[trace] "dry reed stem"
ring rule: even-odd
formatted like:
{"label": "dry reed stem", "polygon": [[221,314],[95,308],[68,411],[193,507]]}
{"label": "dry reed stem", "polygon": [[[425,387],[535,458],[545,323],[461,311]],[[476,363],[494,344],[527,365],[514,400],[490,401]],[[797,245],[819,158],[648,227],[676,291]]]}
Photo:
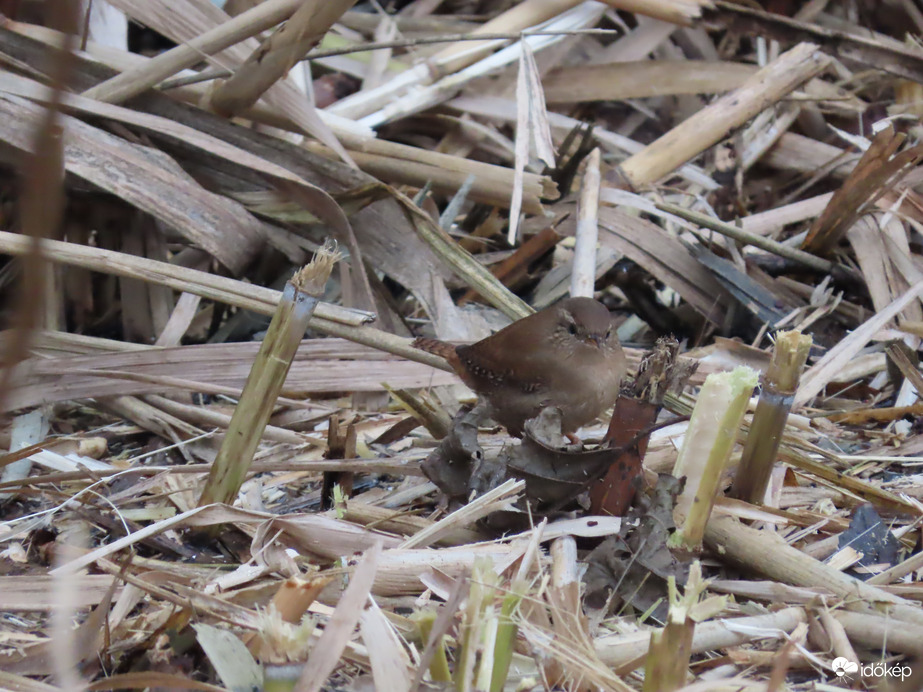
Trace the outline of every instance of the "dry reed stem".
{"label": "dry reed stem", "polygon": [[738,87],[748,77],[757,71],[758,67],[732,62],[708,62],[692,60],[646,60],[597,64],[584,64],[556,69],[547,74],[542,81],[547,102],[553,104],[561,104],[615,99],[646,98],[672,95],[721,93]]}
{"label": "dry reed stem", "polygon": [[818,271],[839,275],[850,274],[848,269],[799,249],[790,247],[778,242],[704,214],[687,209],[674,204],[662,203],[656,203],[656,208],[697,224],[703,228],[715,231],[746,245],[751,245],[788,259],[792,260]]}
{"label": "dry reed stem", "polygon": [[[542,23],[578,5],[580,0],[525,0],[479,27],[473,34],[492,33],[514,33]],[[462,42],[445,48],[430,59],[433,64],[437,65],[441,75],[451,74],[477,61],[497,45],[495,41],[486,41],[480,45],[472,45]],[[456,60],[451,60],[457,56]]]}
{"label": "dry reed stem", "polygon": [[923,656],[923,626],[896,619],[887,615],[858,612],[847,610],[838,610],[833,613],[834,619],[843,626],[852,643],[876,651],[886,649],[918,657]]}
{"label": "dry reed stem", "polygon": [[[272,308],[279,300],[280,292],[208,273],[102,249],[58,241],[43,241],[49,261],[82,267],[108,274],[131,277],[169,286],[175,289],[233,305],[265,315],[272,315]],[[394,335],[368,326],[357,326],[368,319],[367,314],[320,302],[309,326],[323,333],[347,339],[392,353],[442,370],[451,371],[450,366],[442,359],[414,348],[410,345],[412,340]],[[28,251],[28,240],[21,235],[0,231],[0,253],[18,256]]]}
{"label": "dry reed stem", "polygon": [[354,4],[356,0],[303,0],[284,24],[277,30],[237,69],[232,77],[214,88],[207,100],[209,106],[220,115],[231,117],[254,104],[270,86],[283,77],[318,43],[340,16]]}
{"label": "dry reed stem", "polygon": [[141,66],[124,72],[83,92],[83,96],[110,103],[121,103],[139,94],[180,71],[201,62],[203,55],[211,55],[276,25],[285,20],[302,4],[302,0],[267,0],[244,13],[157,56]]}
{"label": "dry reed stem", "polygon": [[418,548],[428,546],[454,531],[460,528],[465,528],[491,513],[507,508],[517,500],[521,491],[525,488],[525,481],[510,479],[497,487],[478,497],[434,524],[408,538],[400,545],[400,549]]}
{"label": "dry reed stem", "polygon": [[[692,654],[734,646],[753,640],[784,637],[785,633],[792,631],[797,625],[806,621],[807,617],[804,609],[800,607],[789,607],[770,614],[708,621],[698,625],[693,636]],[[604,636],[596,640],[595,644],[597,652],[603,662],[617,670],[629,663],[637,663],[636,667],[643,665],[643,657],[649,649],[650,633],[646,629],[636,633]]]}
{"label": "dry reed stem", "polygon": [[656,182],[722,139],[731,131],[787,95],[805,81],[821,72],[829,61],[813,44],[803,43],[785,53],[744,82],[741,86],[704,108],[621,164],[620,170],[629,186],[639,188]]}
{"label": "dry reed stem", "polygon": [[334,244],[327,242],[315,255],[311,262],[296,273],[286,286],[236,407],[220,449],[215,459],[199,500],[199,506],[221,503],[232,504],[245,478],[265,428],[273,411],[294,357],[334,266],[341,257]]}
{"label": "dry reed stem", "polygon": [[659,20],[684,26],[689,26],[693,24],[693,20],[701,16],[702,7],[711,5],[709,0],[601,0],[606,4],[616,9],[637,14],[648,16]]}
{"label": "dry reed stem", "polygon": [[[470,175],[475,177],[470,193],[471,199],[508,209],[514,184],[513,170],[507,168],[415,148],[400,144],[375,139],[348,150],[361,170],[386,182],[407,184],[419,187],[431,184],[434,190],[444,193],[455,193]],[[542,213],[543,209],[540,199],[551,185],[547,178],[527,172],[524,177],[523,209],[528,213]],[[304,146],[311,152],[329,156],[330,150],[320,144],[308,143]]]}
{"label": "dry reed stem", "polygon": [[598,215],[600,186],[601,182],[600,171],[600,153],[598,148],[592,151],[587,158],[580,195],[575,237],[576,241],[570,285],[570,296],[593,297],[595,288],[598,233]]}
{"label": "dry reed stem", "polygon": [[[350,499],[347,503],[343,519],[354,523],[392,533],[408,536],[414,535],[433,526],[434,521],[399,510],[395,510],[368,504]],[[446,546],[452,545],[459,546],[467,544],[480,542],[489,538],[488,534],[481,534],[476,530],[461,527],[453,529],[435,540],[435,544]]]}
{"label": "dry reed stem", "polygon": [[[291,472],[304,473],[321,473],[327,471],[338,471],[360,473],[377,473],[407,476],[424,476],[420,466],[421,458],[412,457],[408,458],[347,460],[301,460],[278,462],[255,462],[250,469],[250,474]],[[0,489],[4,490],[29,486],[39,487],[44,485],[91,479],[100,480],[116,477],[132,478],[150,476],[157,473],[169,475],[207,474],[212,466],[208,464],[190,464],[182,466],[147,466],[129,469],[115,469],[106,471],[92,470],[85,470],[50,473],[25,479],[0,483]],[[0,540],[10,538],[8,534],[0,534]],[[467,540],[459,542],[462,544],[472,542]]]}
{"label": "dry reed stem", "polygon": [[[168,263],[104,249],[60,241],[46,240],[43,244],[44,251],[51,262],[80,267],[104,273],[147,281],[235,306],[265,315],[271,315],[281,296],[281,292],[213,274]],[[355,327],[369,321],[370,314],[327,303],[319,303],[317,310],[318,317]],[[0,231],[0,253],[21,257],[28,249],[27,239],[18,234]]]}
{"label": "dry reed stem", "polygon": [[706,544],[727,559],[772,578],[787,583],[808,587],[823,586],[844,600],[844,608],[861,612],[873,612],[886,608],[891,618],[917,625],[923,625],[923,609],[911,602],[893,595],[875,586],[869,585],[821,562],[790,546],[776,534],[751,528],[730,517],[714,516],[708,523],[705,536]]}
{"label": "dry reed stem", "polygon": [[[391,101],[405,90],[430,84],[438,77],[456,72],[464,67],[473,63],[498,46],[498,42],[494,40],[481,42],[462,41],[445,48],[428,60],[426,64],[420,65],[377,87],[357,93],[331,106],[328,111],[355,120],[368,116]],[[514,33],[543,22],[579,4],[580,0],[525,0],[479,27],[472,33]]]}

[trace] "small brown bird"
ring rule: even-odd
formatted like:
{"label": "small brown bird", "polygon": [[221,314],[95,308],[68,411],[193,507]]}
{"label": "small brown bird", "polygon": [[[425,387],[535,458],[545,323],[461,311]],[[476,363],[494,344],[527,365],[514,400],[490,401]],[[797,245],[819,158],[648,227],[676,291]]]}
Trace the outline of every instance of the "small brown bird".
{"label": "small brown bird", "polygon": [[536,416],[544,407],[555,406],[563,412],[563,433],[570,434],[593,420],[617,400],[621,381],[627,369],[626,359],[612,325],[610,314],[605,306],[593,298],[570,298],[511,324],[493,335],[471,345],[457,347],[435,339],[418,338],[413,343],[414,347],[444,357],[466,385],[486,401],[492,418],[507,428],[511,435],[521,438],[525,421]]}

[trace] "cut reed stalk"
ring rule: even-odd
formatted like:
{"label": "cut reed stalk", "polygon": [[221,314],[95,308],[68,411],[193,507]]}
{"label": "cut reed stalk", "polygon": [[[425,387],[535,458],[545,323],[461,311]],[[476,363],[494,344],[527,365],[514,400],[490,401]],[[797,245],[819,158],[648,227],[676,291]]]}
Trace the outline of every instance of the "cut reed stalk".
{"label": "cut reed stalk", "polygon": [[770,365],[765,376],[759,401],[750,428],[740,464],[731,491],[731,495],[752,503],[761,503],[776,459],[784,430],[800,380],[800,376],[813,342],[812,337],[795,330],[783,332],[777,335]]}
{"label": "cut reed stalk", "polygon": [[333,267],[340,256],[332,246],[326,245],[318,251],[313,260],[295,275],[286,285],[281,300],[267,332],[229,426],[227,434],[212,467],[199,501],[199,506],[215,503],[232,504],[244,480],[300,343]]}
{"label": "cut reed stalk", "polygon": [[[706,621],[696,628],[692,643],[693,654],[741,644],[757,639],[770,638],[782,638],[799,624],[806,621],[807,617],[803,607],[789,607],[769,614]],[[596,640],[595,647],[602,661],[623,675],[643,664],[643,657],[649,649],[650,635],[645,631],[604,636]]]}
{"label": "cut reed stalk", "polygon": [[678,591],[674,575],[668,577],[669,610],[666,626],[651,632],[650,645],[646,658],[643,692],[671,692],[684,686],[689,673],[689,665],[693,647],[694,634],[697,620],[704,619],[702,610],[707,610],[710,614],[726,607],[727,597],[714,597],[700,603],[700,597],[710,583],[702,579],[701,563],[694,561],[682,595]]}
{"label": "cut reed stalk", "polygon": [[[447,658],[444,637],[440,636],[435,646],[435,652],[429,665],[429,670],[432,681],[436,683],[449,683],[452,679]],[[421,642],[425,642],[429,640],[436,618],[436,614],[433,610],[416,611],[411,617],[419,628]]]}
{"label": "cut reed stalk", "polygon": [[674,468],[673,476],[686,478],[684,490],[678,498],[675,510],[678,529],[670,538],[670,545],[692,551],[700,550],[707,522],[742,421],[751,394],[758,381],[757,372],[747,367],[741,366],[730,372],[713,374],[707,377],[696,402],[685,438]]}
{"label": "cut reed stalk", "polygon": [[460,648],[456,661],[456,667],[453,677],[457,689],[464,690],[473,689],[477,678],[477,660],[492,620],[497,621],[493,611],[493,602],[499,582],[499,577],[494,570],[490,561],[482,557],[477,557],[474,562],[471,573],[470,588],[466,605],[462,613],[462,621],[459,632],[459,644]]}

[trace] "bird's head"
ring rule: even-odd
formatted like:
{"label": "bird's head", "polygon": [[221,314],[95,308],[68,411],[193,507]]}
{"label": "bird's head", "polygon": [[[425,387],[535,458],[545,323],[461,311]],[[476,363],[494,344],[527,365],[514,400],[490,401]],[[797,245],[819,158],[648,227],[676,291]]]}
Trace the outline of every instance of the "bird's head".
{"label": "bird's head", "polygon": [[557,305],[554,335],[556,343],[573,351],[577,351],[587,348],[605,351],[618,347],[618,341],[608,309],[601,303],[592,298],[569,298]]}

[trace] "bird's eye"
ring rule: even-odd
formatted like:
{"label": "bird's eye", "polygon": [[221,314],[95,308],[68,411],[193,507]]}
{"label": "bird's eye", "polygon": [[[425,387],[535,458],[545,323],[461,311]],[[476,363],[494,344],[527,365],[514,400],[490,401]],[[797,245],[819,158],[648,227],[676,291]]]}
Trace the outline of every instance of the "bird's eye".
{"label": "bird's eye", "polygon": [[577,329],[576,324],[572,323],[568,325],[568,330],[569,334],[575,336],[577,333]]}
{"label": "bird's eye", "polygon": [[605,336],[605,337],[607,341],[611,336],[611,331],[612,333],[611,327],[607,329]]}

